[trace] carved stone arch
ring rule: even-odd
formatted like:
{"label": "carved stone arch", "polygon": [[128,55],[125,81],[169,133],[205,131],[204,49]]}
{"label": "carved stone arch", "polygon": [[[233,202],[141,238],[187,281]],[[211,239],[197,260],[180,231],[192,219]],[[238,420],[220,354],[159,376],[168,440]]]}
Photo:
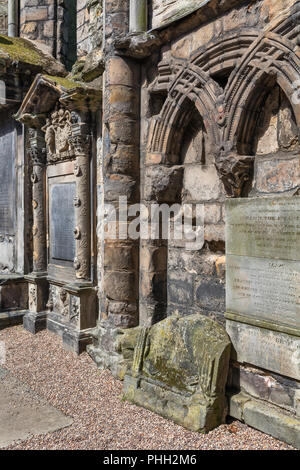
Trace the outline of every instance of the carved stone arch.
{"label": "carved stone arch", "polygon": [[236,66],[237,62],[240,60],[251,45],[257,38],[258,34],[257,30],[245,28],[241,32],[237,37],[236,32],[229,32],[221,36],[217,42],[214,38],[206,45],[193,53],[191,57],[191,62],[200,68],[211,76],[222,70],[233,70]]}
{"label": "carved stone arch", "polygon": [[219,125],[222,125],[223,115],[223,110],[218,105],[222,96],[223,90],[208,74],[203,72],[199,67],[193,64],[189,64],[179,71],[169,88],[167,98],[159,115],[154,116],[150,125],[147,152],[152,156],[157,155],[156,161],[165,164],[174,164],[178,163],[178,154],[180,147],[180,143],[185,129],[188,124],[194,107],[190,105],[192,101],[203,119],[207,134],[211,141],[218,145],[220,140],[220,136]]}
{"label": "carved stone arch", "polygon": [[[261,90],[263,84],[267,92],[273,82],[276,81],[291,103],[298,126],[300,129],[300,105],[297,100],[293,99],[295,92],[295,84],[300,78],[300,60],[295,51],[295,44],[285,38],[273,33],[269,33],[258,38],[256,42],[252,45],[242,59],[234,73],[233,79],[228,88],[225,95],[227,123],[224,129],[223,141],[228,143],[228,147],[235,148],[238,135],[247,135],[246,129],[248,126],[253,127],[253,123],[251,119],[255,118],[253,99],[254,94]],[[256,100],[258,105],[261,100],[259,95]]]}

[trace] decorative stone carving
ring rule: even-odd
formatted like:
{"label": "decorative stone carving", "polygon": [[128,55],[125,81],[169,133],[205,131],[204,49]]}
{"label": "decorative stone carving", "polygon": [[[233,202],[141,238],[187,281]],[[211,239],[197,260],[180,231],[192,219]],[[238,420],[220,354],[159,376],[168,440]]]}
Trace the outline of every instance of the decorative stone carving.
{"label": "decorative stone carving", "polygon": [[54,303],[54,287],[55,286],[51,285],[49,287],[49,292],[48,301],[46,305],[46,307],[50,312],[53,311]]}
{"label": "decorative stone carving", "polygon": [[30,311],[34,311],[36,310],[37,298],[37,289],[35,285],[30,285],[29,283],[29,309]]}
{"label": "decorative stone carving", "polygon": [[63,288],[54,285],[50,285],[49,290],[49,294],[47,306],[50,312],[52,312],[62,317],[64,321],[68,321],[69,317],[70,306],[70,297],[68,292]]}
{"label": "decorative stone carving", "polygon": [[71,300],[70,317],[69,319],[70,323],[76,326],[78,325],[79,318],[80,314],[80,298],[75,296],[71,296]]}
{"label": "decorative stone carving", "polygon": [[47,268],[46,237],[46,225],[45,202],[45,143],[43,135],[40,131],[31,128],[29,131],[29,146],[27,151],[32,164],[32,172],[31,176],[32,188],[33,225],[32,229],[33,239],[33,272],[45,272]]}
{"label": "decorative stone carving", "polygon": [[247,156],[229,155],[219,159],[216,165],[220,176],[223,183],[228,196],[231,197],[242,197],[244,188],[247,184],[252,179],[254,167],[254,156]]}
{"label": "decorative stone carving", "polygon": [[74,266],[77,279],[90,279],[90,166],[90,160],[89,156],[90,148],[90,137],[87,133],[86,125],[81,122],[81,117],[73,111],[72,114],[72,135],[71,142],[74,149],[76,160],[74,167],[74,172],[76,179],[76,195],[74,202],[76,217],[76,227],[74,231],[74,235],[76,240],[76,257],[74,261]]}
{"label": "decorative stone carving", "polygon": [[230,349],[230,341],[224,329],[214,321],[206,317],[197,314],[185,317],[172,316],[150,328],[144,327],[138,327],[139,332],[137,337],[136,330],[125,334],[123,340],[128,351],[128,339],[126,335],[133,335],[136,341],[132,363],[124,378],[124,394],[127,399],[137,404],[160,414],[192,430],[202,432],[208,432],[225,420],[226,411],[225,387],[229,363]]}
{"label": "decorative stone carving", "polygon": [[71,112],[61,106],[57,106],[55,111],[51,114],[51,118],[47,118],[45,126],[41,129],[45,132],[45,138],[47,154],[47,162],[50,163],[67,160],[74,157],[74,151],[71,140],[72,131],[71,128]]}

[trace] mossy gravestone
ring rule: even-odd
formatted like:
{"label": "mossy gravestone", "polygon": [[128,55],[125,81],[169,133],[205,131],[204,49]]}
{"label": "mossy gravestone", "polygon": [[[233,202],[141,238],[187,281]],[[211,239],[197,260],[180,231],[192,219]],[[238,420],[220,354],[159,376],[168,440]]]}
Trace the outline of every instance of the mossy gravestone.
{"label": "mossy gravestone", "polygon": [[136,342],[132,361],[124,379],[124,395],[126,399],[161,415],[191,430],[201,432],[207,432],[224,422],[226,414],[225,386],[227,378],[231,343],[225,330],[213,320],[198,314],[185,317],[172,316],[149,328],[138,327],[124,336],[124,349],[130,348],[130,337]]}

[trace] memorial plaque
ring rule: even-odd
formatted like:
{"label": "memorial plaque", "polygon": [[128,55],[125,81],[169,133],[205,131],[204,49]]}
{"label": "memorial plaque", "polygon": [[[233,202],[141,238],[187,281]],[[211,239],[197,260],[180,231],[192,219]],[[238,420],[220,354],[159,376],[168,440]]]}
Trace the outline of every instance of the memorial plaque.
{"label": "memorial plaque", "polygon": [[233,255],[227,255],[227,311],[247,316],[249,318],[268,321],[276,324],[300,329],[300,263],[297,261],[283,260],[271,260],[260,258],[241,257]]}
{"label": "memorial plaque", "polygon": [[300,376],[300,210],[300,197],[281,198],[249,199],[239,199],[228,201],[226,217],[226,265],[226,302],[227,330],[232,340],[238,361],[255,365],[299,380]]}
{"label": "memorial plaque", "polygon": [[61,183],[59,184],[55,184],[50,187],[50,208],[49,213],[50,235],[50,252],[52,260],[60,260],[73,262],[75,257],[75,240],[74,236],[75,220],[75,215],[74,200],[76,193],[76,183]]}
{"label": "memorial plaque", "polygon": [[228,254],[243,256],[268,258],[272,259],[295,260],[300,261],[300,196],[288,198],[284,197],[276,198],[246,199],[235,199],[227,201],[226,206],[227,210],[226,215],[226,249]]}
{"label": "memorial plaque", "polygon": [[14,130],[13,125],[9,120],[7,123],[3,124],[0,133],[0,233],[5,234],[13,234],[15,221],[14,216],[15,202],[14,179],[15,148],[14,143]]}
{"label": "memorial plaque", "polygon": [[300,338],[281,333],[236,322],[231,321],[227,321],[226,329],[232,341],[234,354],[234,359],[242,363],[249,363],[266,370],[270,370],[288,377],[300,380]]}

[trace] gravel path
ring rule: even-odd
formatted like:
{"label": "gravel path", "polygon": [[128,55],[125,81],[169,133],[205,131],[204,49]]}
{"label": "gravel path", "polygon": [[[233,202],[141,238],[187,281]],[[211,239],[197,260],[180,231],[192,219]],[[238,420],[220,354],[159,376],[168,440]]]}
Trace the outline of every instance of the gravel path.
{"label": "gravel path", "polygon": [[206,435],[191,432],[150,412],[122,400],[122,384],[113,378],[108,371],[99,371],[89,356],[85,353],[78,357],[71,353],[64,351],[59,338],[45,330],[34,337],[20,326],[0,331],[0,341],[5,341],[7,351],[5,368],[9,369],[19,380],[27,384],[54,406],[74,419],[73,425],[63,430],[41,436],[33,437],[9,448],[14,449],[73,449],[134,450],[138,449],[155,450],[182,450],[229,449],[233,450],[244,449],[277,449],[291,449],[291,447],[236,421],[222,426]]}

